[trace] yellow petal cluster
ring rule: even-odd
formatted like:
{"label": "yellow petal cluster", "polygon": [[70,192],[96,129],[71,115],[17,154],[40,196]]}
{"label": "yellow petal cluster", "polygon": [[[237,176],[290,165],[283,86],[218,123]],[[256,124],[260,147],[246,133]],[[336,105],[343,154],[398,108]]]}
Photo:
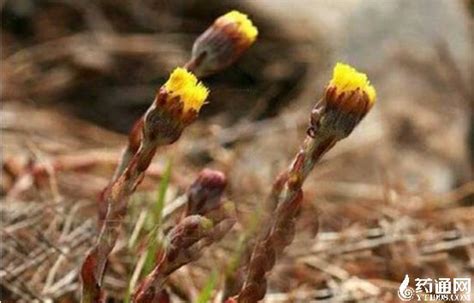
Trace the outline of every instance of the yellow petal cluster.
{"label": "yellow petal cluster", "polygon": [[359,89],[367,94],[369,98],[369,103],[374,103],[376,98],[376,92],[375,88],[371,85],[368,79],[366,74],[359,72],[354,68],[349,65],[341,63],[337,63],[333,71],[333,77],[328,85],[336,87],[338,93],[346,92],[350,92]]}
{"label": "yellow petal cluster", "polygon": [[165,84],[165,88],[171,98],[178,96],[183,103],[183,113],[185,113],[191,109],[193,109],[198,113],[209,93],[209,91],[202,83],[198,81],[195,75],[183,68],[176,68],[171,74],[168,80]]}
{"label": "yellow petal cluster", "polygon": [[233,10],[222,16],[218,18],[217,22],[231,23],[235,23],[237,25],[237,29],[250,43],[254,42],[258,34],[258,30],[257,29],[247,15],[235,10]]}

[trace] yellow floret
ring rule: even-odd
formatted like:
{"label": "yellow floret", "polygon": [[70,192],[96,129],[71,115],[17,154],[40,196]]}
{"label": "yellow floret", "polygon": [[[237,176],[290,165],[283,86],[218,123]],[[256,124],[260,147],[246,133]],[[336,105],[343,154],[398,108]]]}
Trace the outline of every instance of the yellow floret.
{"label": "yellow floret", "polygon": [[358,72],[358,71],[349,65],[341,63],[337,63],[333,71],[333,77],[330,82],[329,85],[335,86],[338,92],[349,92],[358,89],[365,92],[368,96],[371,103],[374,103],[376,98],[376,92],[375,88],[371,85],[368,79],[366,74]]}
{"label": "yellow floret", "polygon": [[195,75],[183,68],[176,68],[171,74],[168,80],[165,84],[165,88],[168,92],[171,97],[179,96],[183,104],[183,113],[187,112],[188,110],[193,109],[198,113],[209,93],[208,89],[200,82],[199,83]]}
{"label": "yellow floret", "polygon": [[246,14],[240,13],[239,11],[233,10],[222,16],[220,18],[228,22],[232,22],[237,24],[238,29],[251,43],[254,42],[258,34],[258,31]]}

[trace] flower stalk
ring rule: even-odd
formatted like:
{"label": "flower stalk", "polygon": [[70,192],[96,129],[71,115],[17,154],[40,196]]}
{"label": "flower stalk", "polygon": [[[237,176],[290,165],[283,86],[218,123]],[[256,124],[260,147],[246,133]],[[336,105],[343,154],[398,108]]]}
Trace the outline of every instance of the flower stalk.
{"label": "flower stalk", "polygon": [[223,203],[222,196],[227,183],[224,175],[220,172],[207,169],[204,169],[190,187],[187,192],[187,206],[184,212],[185,216],[167,235],[167,245],[163,252],[160,253],[161,257],[153,271],[148,275],[144,279],[137,287],[133,298],[133,302],[138,303],[159,302],[158,300],[162,295],[164,285],[169,275],[182,266],[187,264],[199,258],[203,249],[208,246],[220,240],[231,229],[235,222],[230,203]]}
{"label": "flower stalk", "polygon": [[[82,303],[101,302],[105,300],[101,289],[108,256],[111,252],[117,239],[123,219],[126,214],[128,200],[143,178],[144,174],[159,146],[171,144],[179,138],[184,128],[194,121],[208,94],[207,89],[199,83],[193,73],[200,75],[209,75],[227,67],[238,59],[242,54],[255,40],[258,32],[246,15],[233,11],[217,19],[211,27],[196,40],[193,47],[191,59],[185,64],[185,68],[179,68],[170,76],[170,80],[160,89],[154,102],[144,115],[136,121],[129,135],[128,142],[109,185],[104,189],[98,202],[99,225],[101,229],[97,243],[92,250],[88,253],[81,269],[81,275],[83,283],[82,298]],[[195,255],[204,247],[217,240],[227,232],[233,224],[232,220],[215,227],[212,233],[194,247]],[[156,277],[148,280],[155,281]]]}
{"label": "flower stalk", "polygon": [[141,131],[141,142],[135,154],[130,158],[122,172],[118,173],[103,193],[103,202],[107,207],[99,236],[95,245],[86,257],[81,270],[81,275],[83,283],[82,302],[86,303],[93,302],[103,302],[104,298],[101,288],[108,257],[114,247],[118,237],[123,220],[126,214],[129,198],[143,179],[144,173],[150,164],[158,147],[171,144],[179,138],[185,128],[197,118],[198,113],[208,94],[208,89],[198,82],[195,76],[183,69],[178,68],[171,74],[167,83],[161,87],[154,101],[144,116]]}
{"label": "flower stalk", "polygon": [[[199,77],[212,75],[226,68],[239,59],[242,54],[254,43],[258,35],[258,30],[253,24],[251,20],[243,13],[234,10],[216,19],[214,23],[203,33],[194,42],[191,54],[191,58],[184,65],[184,69],[188,70]],[[112,183],[122,174],[139,148],[142,140],[144,117],[142,116],[135,122],[129,135],[127,146],[121,156],[119,163],[112,179]],[[104,218],[107,206],[103,197],[99,201],[99,225],[101,225]]]}
{"label": "flower stalk", "polygon": [[373,106],[376,96],[375,90],[368,80],[366,75],[358,72],[353,68],[347,65],[339,63],[334,68],[333,77],[326,88],[323,98],[314,107],[310,116],[310,124],[307,130],[307,135],[300,149],[289,168],[277,178],[268,199],[268,216],[264,218],[264,228],[259,231],[248,263],[244,282],[238,294],[228,302],[250,303],[257,302],[265,297],[266,289],[266,273],[272,269],[276,258],[293,240],[295,229],[295,222],[303,200],[302,186],[307,177],[321,157],[327,152],[339,141],[348,136]]}

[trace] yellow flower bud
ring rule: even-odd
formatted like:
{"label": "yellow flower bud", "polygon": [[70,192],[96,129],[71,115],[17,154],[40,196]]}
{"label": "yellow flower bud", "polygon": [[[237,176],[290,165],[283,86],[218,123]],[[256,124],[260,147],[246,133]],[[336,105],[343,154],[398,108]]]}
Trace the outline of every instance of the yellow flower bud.
{"label": "yellow flower bud", "polygon": [[328,85],[336,87],[337,94],[345,93],[350,94],[355,91],[359,90],[359,92],[367,94],[370,103],[373,104],[376,98],[376,92],[374,88],[370,83],[368,79],[366,74],[359,72],[352,67],[346,64],[341,63],[337,63],[333,71],[333,77]]}
{"label": "yellow flower bud", "polygon": [[143,124],[143,138],[150,141],[157,142],[161,144],[169,144],[177,140],[186,126],[193,122],[196,118],[209,93],[208,89],[190,72],[183,68],[176,68],[171,74],[168,80],[160,89],[152,105],[145,114]]}
{"label": "yellow flower bud", "polygon": [[252,21],[248,17],[248,16],[235,10],[234,10],[218,18],[215,23],[219,25],[225,27],[223,26],[231,25],[235,27],[235,31],[241,36],[242,41],[249,45],[253,43],[256,39],[258,32],[257,28],[253,25]]}
{"label": "yellow flower bud", "polygon": [[196,40],[193,46],[192,55],[189,67],[200,76],[212,74],[228,66],[237,60],[243,52],[249,48],[254,42],[258,34],[258,30],[252,23],[250,19],[246,15],[234,10],[220,17],[200,36]]}
{"label": "yellow flower bud", "polygon": [[183,104],[183,113],[186,113],[191,110],[198,112],[204,103],[209,93],[209,91],[202,83],[198,81],[195,75],[183,68],[176,68],[172,73],[164,86],[168,95],[168,99],[172,101],[177,97]]}
{"label": "yellow flower bud", "polygon": [[341,138],[348,136],[356,126],[374,105],[376,98],[376,90],[370,83],[366,74],[359,72],[355,69],[347,64],[337,63],[333,71],[333,76],[326,89],[322,102],[317,104],[313,110],[309,132],[312,133],[319,128],[328,134]]}

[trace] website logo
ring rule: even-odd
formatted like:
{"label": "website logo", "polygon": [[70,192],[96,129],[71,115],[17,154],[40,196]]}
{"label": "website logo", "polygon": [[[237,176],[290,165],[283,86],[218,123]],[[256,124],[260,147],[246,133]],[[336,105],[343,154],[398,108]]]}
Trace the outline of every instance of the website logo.
{"label": "website logo", "polygon": [[407,285],[409,285],[409,278],[408,274],[406,274],[404,279],[401,284],[399,288],[398,293],[399,298],[403,301],[408,301],[412,300],[415,296],[415,290]]}
{"label": "website logo", "polygon": [[429,278],[418,278],[414,279],[415,283],[415,288],[410,287],[410,278],[406,274],[404,279],[401,283],[398,292],[398,297],[403,301],[437,302],[450,301],[464,301],[471,302],[471,278],[439,278],[435,279]]}

